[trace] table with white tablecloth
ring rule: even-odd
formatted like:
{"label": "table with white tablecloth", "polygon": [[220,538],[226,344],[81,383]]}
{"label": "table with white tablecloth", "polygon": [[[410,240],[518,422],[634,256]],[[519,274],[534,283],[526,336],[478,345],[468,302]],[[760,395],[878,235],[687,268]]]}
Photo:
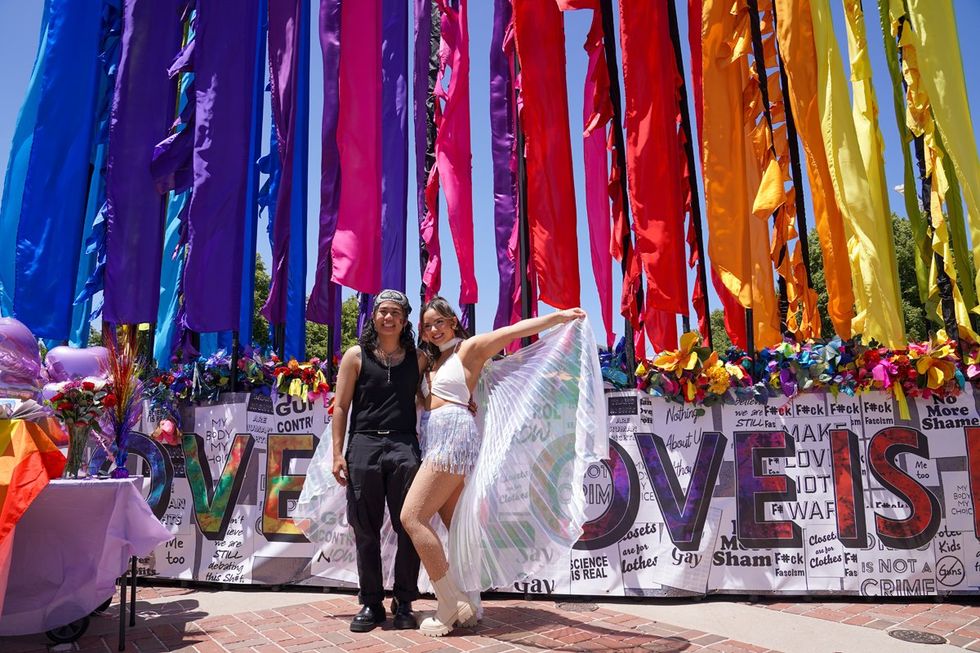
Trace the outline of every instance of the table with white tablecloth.
{"label": "table with white tablecloth", "polygon": [[10,572],[0,620],[0,635],[16,635],[45,632],[87,616],[115,593],[116,581],[126,571],[132,556],[144,556],[172,537],[151,511],[138,489],[139,479],[88,479],[84,480],[54,480],[45,488],[16,525]]}

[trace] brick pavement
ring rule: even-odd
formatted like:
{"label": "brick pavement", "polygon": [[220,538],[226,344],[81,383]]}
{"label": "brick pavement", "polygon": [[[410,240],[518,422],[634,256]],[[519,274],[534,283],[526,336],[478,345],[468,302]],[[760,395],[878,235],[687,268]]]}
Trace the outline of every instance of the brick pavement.
{"label": "brick pavement", "polygon": [[980,651],[980,605],[951,602],[937,603],[933,601],[924,600],[920,602],[906,603],[895,602],[875,603],[836,601],[821,602],[811,601],[795,603],[789,602],[758,602],[752,604],[758,607],[813,618],[883,630],[904,629],[924,631],[946,637],[950,644],[972,651]]}
{"label": "brick pavement", "polygon": [[[140,587],[137,627],[129,630],[127,650],[142,653],[173,651],[205,653],[301,653],[307,651],[353,651],[357,653],[404,651],[415,653],[469,651],[485,653],[506,653],[512,651],[565,651],[569,652],[618,651],[762,653],[768,650],[701,630],[692,630],[616,611],[614,605],[590,611],[567,611],[553,601],[504,599],[486,600],[484,620],[474,629],[457,629],[452,635],[432,640],[411,631],[398,631],[385,627],[363,635],[349,632],[348,623],[359,607],[354,596],[333,596],[326,600],[316,593],[305,594],[309,601],[296,605],[213,616],[199,609],[193,595],[218,591],[172,587]],[[878,630],[901,628],[926,631],[946,637],[950,644],[971,651],[980,651],[980,605],[955,602],[876,603],[844,600],[812,601],[761,600],[746,604],[763,611],[777,611],[804,618],[824,620]],[[109,652],[117,650],[118,606],[114,605],[104,615],[94,616],[87,634],[74,645],[51,646],[43,635],[0,639],[2,653],[46,653],[53,651]],[[434,601],[421,600],[415,605],[420,612],[434,609]],[[656,614],[656,599],[645,602]]]}
{"label": "brick pavement", "polygon": [[[699,652],[736,653],[764,653],[768,650],[706,632],[690,630],[602,608],[589,611],[565,611],[552,601],[494,600],[484,602],[484,619],[474,629],[458,629],[449,636],[435,639],[426,638],[413,631],[393,630],[389,625],[364,634],[351,633],[347,625],[359,608],[354,596],[342,596],[323,601],[317,594],[309,594],[309,603],[279,608],[216,616],[194,611],[193,591],[177,588],[140,588],[138,608],[139,624],[128,631],[128,651],[143,653],[178,651],[205,653],[294,653],[327,651],[437,653],[463,651],[485,653],[507,653],[513,651],[566,651],[570,653],[644,651],[659,653]],[[104,615],[94,616],[87,634],[73,645],[49,646],[44,635],[0,639],[0,649],[5,653],[47,653],[51,651],[71,651],[107,653],[117,650],[118,606],[113,605]],[[434,610],[434,601],[422,600],[415,605],[418,611]],[[149,598],[170,597],[170,601],[146,603]]]}

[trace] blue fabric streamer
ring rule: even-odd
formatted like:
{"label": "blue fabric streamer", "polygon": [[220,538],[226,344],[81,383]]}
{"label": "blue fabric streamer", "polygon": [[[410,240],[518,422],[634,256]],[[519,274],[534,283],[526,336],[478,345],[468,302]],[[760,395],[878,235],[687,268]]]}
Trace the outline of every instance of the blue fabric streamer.
{"label": "blue fabric streamer", "polygon": [[296,124],[293,176],[291,183],[291,215],[287,218],[291,221],[288,263],[286,320],[284,353],[287,360],[292,357],[305,361],[306,290],[307,255],[306,244],[308,157],[310,82],[309,78],[310,60],[310,3],[302,2],[298,40],[299,52],[297,83]]}
{"label": "blue fabric streamer", "polygon": [[[265,49],[267,25],[267,20],[259,18],[256,36],[257,43],[254,67],[254,91],[249,155],[248,159],[250,163],[246,198],[246,205],[243,246],[242,290],[239,335],[241,346],[248,347],[252,346],[252,325],[254,309],[254,290],[257,226],[259,202],[259,157],[261,150],[264,81],[266,69],[266,53]],[[267,0],[259,0],[258,13],[259,17],[267,17],[268,11]]]}
{"label": "blue fabric streamer", "polygon": [[[88,280],[95,270],[100,257],[98,253],[88,251],[88,242],[101,209],[105,201],[105,180],[111,103],[114,91],[120,53],[120,43],[122,28],[122,14],[119,2],[106,2],[103,9],[101,49],[99,59],[101,70],[92,161],[92,171],[84,220],[83,249],[80,257],[75,287],[75,297],[80,296],[85,289]],[[92,298],[88,297],[73,306],[69,344],[76,347],[83,347],[88,344],[91,320]],[[104,251],[100,256],[104,260]]]}
{"label": "blue fabric streamer", "polygon": [[64,340],[69,337],[75,282],[80,257],[98,84],[102,0],[49,0],[46,60],[42,74],[36,126],[24,186],[24,194],[17,228],[14,315],[28,326],[38,337]]}
{"label": "blue fabric streamer", "polygon": [[267,175],[267,178],[259,190],[257,201],[259,208],[265,210],[268,219],[267,228],[267,236],[270,248],[273,248],[273,229],[276,212],[276,206],[281,174],[281,166],[278,154],[278,137],[274,123],[270,128],[270,152],[258,160],[258,169],[260,173]]}

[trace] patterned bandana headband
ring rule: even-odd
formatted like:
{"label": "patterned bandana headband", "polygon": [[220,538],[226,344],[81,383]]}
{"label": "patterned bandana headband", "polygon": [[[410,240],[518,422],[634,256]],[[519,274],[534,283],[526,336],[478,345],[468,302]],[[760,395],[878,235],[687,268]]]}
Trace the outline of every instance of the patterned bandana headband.
{"label": "patterned bandana headband", "polygon": [[392,302],[398,304],[403,310],[406,317],[411,313],[411,306],[408,297],[403,293],[399,291],[391,289],[387,289],[380,292],[375,298],[373,306],[372,313],[376,312],[381,303],[386,302]]}

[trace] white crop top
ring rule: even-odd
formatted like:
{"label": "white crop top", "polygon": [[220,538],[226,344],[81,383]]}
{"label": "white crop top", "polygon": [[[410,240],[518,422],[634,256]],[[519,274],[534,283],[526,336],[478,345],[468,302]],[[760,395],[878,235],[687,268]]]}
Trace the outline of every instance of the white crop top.
{"label": "white crop top", "polygon": [[448,401],[464,405],[468,405],[470,398],[470,392],[465,379],[465,371],[458,354],[454,352],[435,373],[431,388],[429,386],[427,375],[422,378],[421,389],[423,396],[432,395]]}

